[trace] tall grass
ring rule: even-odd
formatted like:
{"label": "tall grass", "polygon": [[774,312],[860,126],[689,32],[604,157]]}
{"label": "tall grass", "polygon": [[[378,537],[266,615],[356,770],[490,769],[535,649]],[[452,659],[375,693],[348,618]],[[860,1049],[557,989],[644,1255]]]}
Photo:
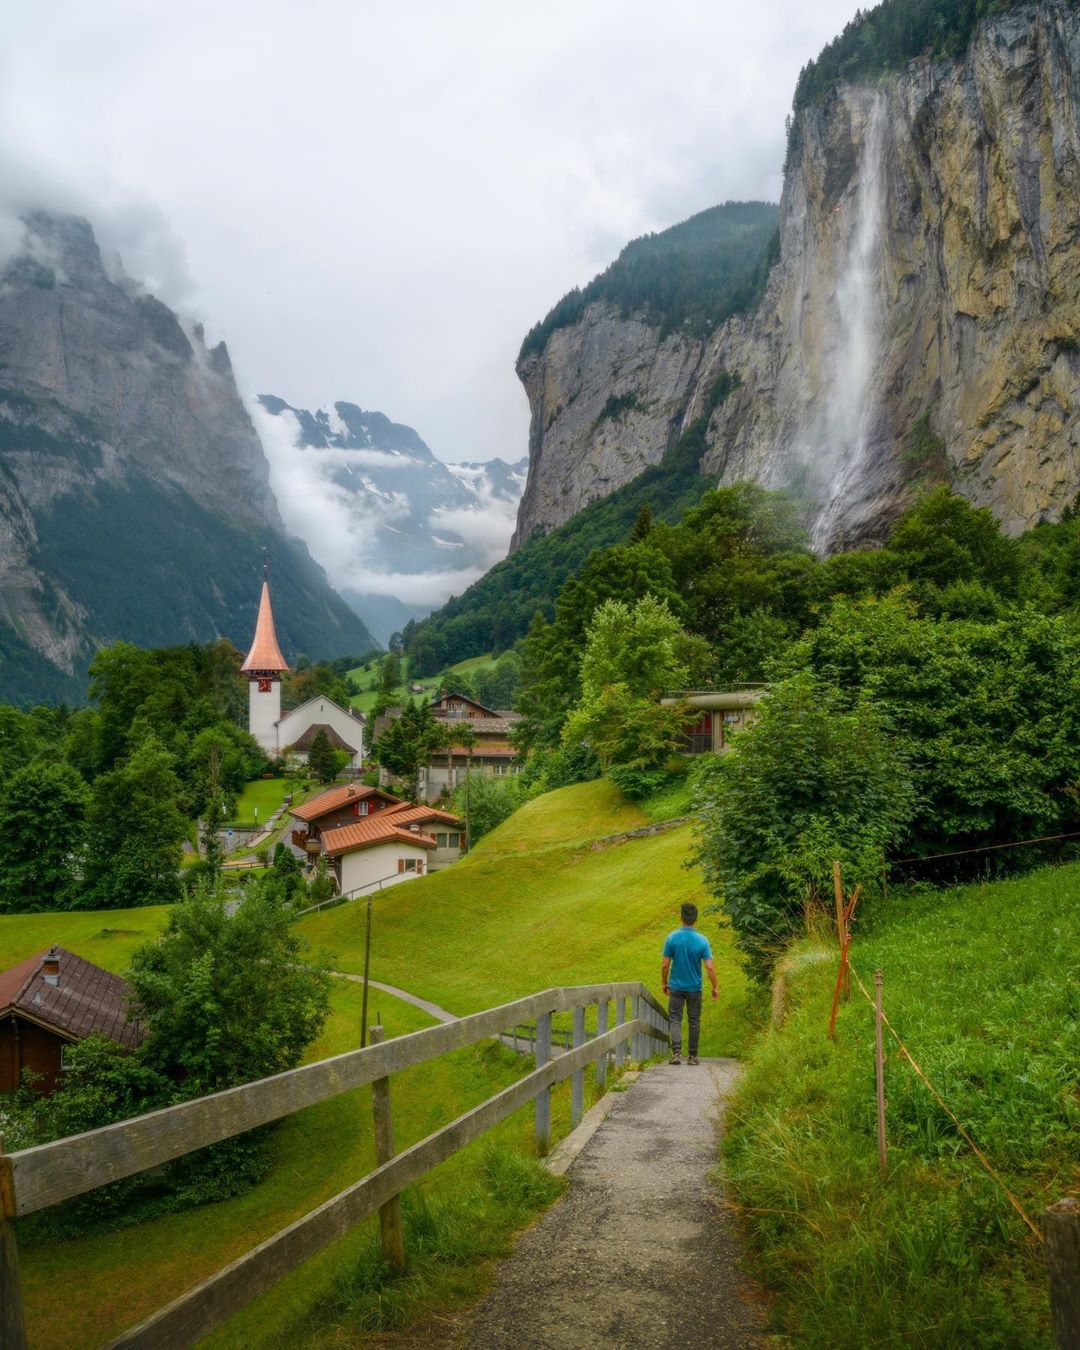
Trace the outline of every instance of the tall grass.
{"label": "tall grass", "polygon": [[[817,960],[806,947],[792,956],[786,1020],[757,1045],[730,1113],[724,1157],[726,1175],[754,1233],[767,1280],[778,1293],[777,1325],[805,1346],[1043,1347],[1051,1345],[1041,1246],[979,1163],[953,1123],[887,1037],[886,1080],[890,1171],[883,1182],[877,1168],[872,1008],[857,991],[841,1010],[834,1044],[825,1038],[835,959]],[[924,1071],[1032,1215],[1080,1184],[1077,1160],[1080,1141],[1080,867],[1070,866],[1003,883],[896,896],[854,941],[853,958],[869,988],[875,967],[883,969],[885,1011]]]}

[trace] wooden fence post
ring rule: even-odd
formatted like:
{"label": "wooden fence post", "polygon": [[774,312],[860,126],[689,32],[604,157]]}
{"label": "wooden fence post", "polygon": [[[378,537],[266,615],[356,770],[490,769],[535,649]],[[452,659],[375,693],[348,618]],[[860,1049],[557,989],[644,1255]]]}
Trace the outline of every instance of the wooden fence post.
{"label": "wooden fence post", "polygon": [[[550,1088],[544,1087],[535,1097],[535,1130],[538,1149],[542,1156],[546,1154],[550,1146]],[[551,1013],[547,1012],[537,1016],[536,1054],[535,1059],[537,1068],[544,1066],[551,1059]]]}
{"label": "wooden fence post", "polygon": [[[616,1009],[615,1024],[616,1028],[624,1024],[626,1020],[626,999],[620,996],[616,1001]],[[615,1064],[617,1069],[621,1069],[625,1065],[627,1048],[626,1041],[621,1041],[615,1049]]]}
{"label": "wooden fence post", "polygon": [[[372,1087],[373,1097],[374,1134],[376,1165],[380,1166],[390,1161],[395,1155],[392,1120],[389,1076],[374,1081]],[[400,1274],[406,1269],[406,1258],[400,1196],[394,1196],[379,1209],[381,1245],[384,1259]],[[373,1046],[384,1041],[384,1029],[380,1024],[371,1028],[370,1038]]]}
{"label": "wooden fence post", "polygon": [[850,982],[844,958],[846,950],[846,937],[845,906],[840,861],[834,861],[832,865],[838,936],[838,942],[841,952],[841,964],[842,996],[846,1002],[850,996]]}
{"label": "wooden fence post", "polygon": [[[580,1123],[584,1110],[584,1068],[572,1073],[571,1086],[571,1124],[574,1128]],[[573,1048],[577,1049],[585,1043],[585,1007],[576,1007],[573,1011]]]}
{"label": "wooden fence post", "polygon": [[876,1046],[875,1050],[876,1068],[877,1118],[879,1165],[880,1176],[885,1176],[887,1169],[887,1152],[885,1110],[884,1078],[882,992],[883,974],[879,968],[875,973]]}
{"label": "wooden fence post", "polygon": [[1043,1213],[1041,1223],[1049,1280],[1052,1327],[1057,1350],[1080,1350],[1080,1200],[1071,1196],[1052,1205]]}
{"label": "wooden fence post", "polygon": [[[643,1058],[642,1051],[642,1036],[640,1032],[635,1032],[632,1038],[632,1057],[635,1061],[640,1063]],[[631,1020],[638,1020],[641,1015],[641,999],[634,995],[631,999],[631,1007],[630,1012]]]}
{"label": "wooden fence post", "polygon": [[[603,999],[598,1002],[597,1011],[597,1036],[603,1036],[608,1028],[608,999]],[[607,1067],[607,1052],[603,1052],[597,1060],[595,1071],[596,1083],[599,1090],[603,1091],[606,1085]]]}
{"label": "wooden fence post", "polygon": [[4,1137],[0,1134],[0,1345],[6,1350],[27,1350],[27,1345],[21,1285],[21,1278],[14,1225],[15,1201],[10,1163],[4,1155]]}

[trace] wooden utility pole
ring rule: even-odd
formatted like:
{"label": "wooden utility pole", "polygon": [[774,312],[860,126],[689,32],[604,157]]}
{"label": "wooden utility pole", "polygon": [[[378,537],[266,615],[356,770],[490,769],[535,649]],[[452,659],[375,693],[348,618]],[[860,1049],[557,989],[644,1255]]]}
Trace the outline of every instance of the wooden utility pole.
{"label": "wooden utility pole", "polygon": [[[381,1245],[383,1257],[399,1275],[406,1269],[406,1257],[400,1196],[395,1195],[379,1208]],[[374,1134],[376,1164],[380,1166],[390,1161],[395,1155],[392,1120],[389,1076],[373,1081],[373,1100]],[[375,1045],[384,1041],[384,1029],[380,1024],[371,1027],[371,1043]]]}
{"label": "wooden utility pole", "polygon": [[1057,1350],[1080,1350],[1080,1199],[1070,1197],[1055,1203],[1044,1212],[1041,1222],[1050,1289],[1051,1321]]}
{"label": "wooden utility pole", "polygon": [[367,1028],[371,939],[372,913],[372,895],[367,896],[366,913],[365,946],[363,981],[361,1048],[365,1048],[367,1041]]}

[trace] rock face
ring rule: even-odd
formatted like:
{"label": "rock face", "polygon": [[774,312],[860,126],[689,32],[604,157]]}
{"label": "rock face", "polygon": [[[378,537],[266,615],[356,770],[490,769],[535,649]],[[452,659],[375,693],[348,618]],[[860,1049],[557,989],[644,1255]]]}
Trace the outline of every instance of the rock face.
{"label": "rock face", "polygon": [[[815,541],[822,549],[878,540],[921,480],[946,481],[975,504],[990,506],[1011,533],[1058,515],[1080,490],[1080,14],[1062,0],[1044,0],[983,22],[961,60],[917,62],[873,87],[843,86],[799,116],[781,204],[781,254],[755,315],[730,320],[711,335],[700,354],[687,342],[665,357],[662,408],[669,434],[693,416],[694,402],[723,368],[741,378],[741,388],[713,414],[702,469],[725,483],[745,477],[802,490],[813,505]],[[608,323],[591,314],[573,330],[559,331],[524,377],[533,407],[530,477],[517,530],[520,538],[545,521],[549,500],[582,501],[611,489],[603,481],[619,450],[613,436],[602,461],[594,453],[600,430],[586,431],[582,413],[575,441],[553,413],[577,383],[597,405],[611,393],[648,400],[658,333],[634,322]],[[659,424],[628,439],[627,459],[663,452],[663,435]]]}
{"label": "rock face", "polygon": [[276,578],[275,600],[286,645],[311,654],[367,650],[371,639],[297,542],[287,538],[270,486],[267,459],[237,390],[225,344],[207,350],[199,325],[185,326],[170,309],[115,268],[107,270],[87,221],[38,213],[26,217],[23,243],[0,272],[0,698],[77,696],[87,661],[100,643],[118,638],[154,645],[227,636],[241,645],[249,638],[257,599],[261,547],[270,546]]}
{"label": "rock face", "polygon": [[612,304],[598,302],[589,306],[579,323],[554,331],[541,352],[528,355],[516,367],[531,404],[528,481],[521,501],[512,548],[517,547],[538,529],[549,530],[567,521],[592,500],[607,495],[659,461],[681,431],[689,390],[694,386],[705,345],[676,333],[662,338],[660,329],[641,318],[626,317]]}

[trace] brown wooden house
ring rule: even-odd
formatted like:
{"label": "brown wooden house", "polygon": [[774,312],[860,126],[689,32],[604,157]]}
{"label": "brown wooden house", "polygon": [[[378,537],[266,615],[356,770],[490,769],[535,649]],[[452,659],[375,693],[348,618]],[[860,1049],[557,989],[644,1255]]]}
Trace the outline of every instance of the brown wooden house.
{"label": "brown wooden house", "polygon": [[49,1093],[58,1086],[68,1048],[92,1034],[101,1034],[130,1050],[137,1046],[143,1035],[137,1023],[127,1021],[129,986],[121,978],[60,947],[56,946],[0,973],[0,1092],[18,1087],[24,1069],[35,1074],[34,1088]]}
{"label": "brown wooden house", "polygon": [[293,846],[311,856],[317,855],[321,850],[320,838],[326,831],[372,817],[393,808],[406,805],[402,799],[380,789],[358,784],[349,784],[329,789],[304,803],[290,808],[290,814],[299,824],[290,832]]}

